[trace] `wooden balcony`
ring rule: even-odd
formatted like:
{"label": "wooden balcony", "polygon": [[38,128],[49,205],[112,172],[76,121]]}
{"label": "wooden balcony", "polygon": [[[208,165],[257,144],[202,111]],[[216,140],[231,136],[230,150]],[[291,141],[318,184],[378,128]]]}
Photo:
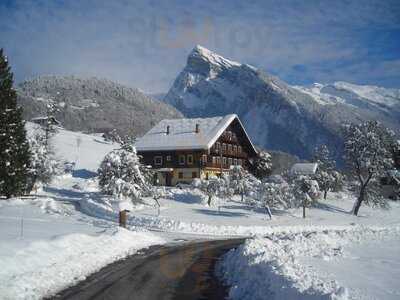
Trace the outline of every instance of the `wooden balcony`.
{"label": "wooden balcony", "polygon": [[[247,153],[243,152],[243,151],[240,153],[233,151],[228,151],[228,149],[224,150],[226,151],[222,151],[223,156],[226,156],[234,158],[241,158],[245,159],[248,157]],[[220,150],[218,149],[212,148],[210,154],[210,155],[215,156],[220,156]]]}

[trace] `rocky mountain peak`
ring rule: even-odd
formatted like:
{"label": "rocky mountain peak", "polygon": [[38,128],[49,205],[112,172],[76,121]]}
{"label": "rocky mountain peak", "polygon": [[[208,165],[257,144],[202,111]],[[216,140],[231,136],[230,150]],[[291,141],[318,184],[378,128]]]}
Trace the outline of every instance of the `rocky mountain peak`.
{"label": "rocky mountain peak", "polygon": [[397,96],[399,92],[381,88],[350,85],[342,82],[329,85],[317,84],[307,87],[292,86],[281,80],[254,67],[227,59],[216,53],[198,45],[189,54],[185,68],[179,74],[164,100],[177,108],[187,116],[194,117],[212,116],[235,113],[240,117],[253,141],[258,145],[265,148],[284,151],[306,159],[310,158],[315,145],[326,144],[337,157],[341,159],[341,125],[347,122],[359,122],[364,120],[375,119],[394,129],[400,129],[400,103]]}
{"label": "rocky mountain peak", "polygon": [[229,60],[202,46],[198,45],[193,48],[187,59],[187,64],[186,68],[189,72],[192,71],[207,77],[214,77],[220,72],[227,69],[234,67],[239,67],[242,65],[237,62]]}

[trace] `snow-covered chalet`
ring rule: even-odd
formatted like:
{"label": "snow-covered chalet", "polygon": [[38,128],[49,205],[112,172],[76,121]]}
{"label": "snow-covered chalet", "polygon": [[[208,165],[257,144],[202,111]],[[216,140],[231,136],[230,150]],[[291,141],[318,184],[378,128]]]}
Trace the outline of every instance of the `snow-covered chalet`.
{"label": "snow-covered chalet", "polygon": [[239,165],[246,169],[250,167],[248,162],[258,154],[237,115],[231,114],[225,116],[206,118],[176,119],[162,120],[154,127],[135,143],[136,150],[142,158],[144,164],[151,165],[156,172],[154,180],[157,184],[169,186],[181,183],[189,183],[195,178],[207,178],[211,176],[219,176],[223,173],[228,171],[232,165]]}

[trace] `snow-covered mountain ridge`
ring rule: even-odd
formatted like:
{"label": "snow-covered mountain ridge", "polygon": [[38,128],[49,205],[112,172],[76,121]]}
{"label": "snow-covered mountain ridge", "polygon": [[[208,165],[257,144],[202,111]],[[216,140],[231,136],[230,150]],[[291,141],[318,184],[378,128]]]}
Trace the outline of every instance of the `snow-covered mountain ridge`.
{"label": "snow-covered mountain ridge", "polygon": [[184,114],[191,117],[204,116],[211,116],[234,113],[239,115],[252,139],[258,145],[269,149],[285,151],[297,155],[302,158],[309,158],[314,147],[319,144],[327,144],[339,159],[341,155],[341,127],[344,123],[375,119],[396,130],[400,129],[400,89],[388,89],[371,86],[361,86],[343,82],[338,82],[326,85],[316,84],[306,87],[293,86],[252,66],[229,60],[201,46],[196,46],[189,55],[185,67],[175,80],[173,85],[165,97],[165,101],[174,106]]}
{"label": "snow-covered mountain ridge", "polygon": [[42,76],[23,82],[17,87],[18,103],[24,107],[24,116],[26,120],[45,115],[47,103],[51,100],[55,102],[59,111],[56,115],[66,129],[75,131],[98,132],[107,132],[115,128],[122,134],[131,134],[140,136],[164,118],[178,118],[183,116],[175,108],[147,96],[137,89],[124,86],[109,80],[94,78],[80,78],[73,76]]}
{"label": "snow-covered mountain ridge", "polygon": [[366,85],[358,85],[345,82],[335,82],[332,84],[325,84],[315,83],[310,86],[293,86],[297,89],[310,95],[322,104],[330,104],[343,103],[357,107],[361,107],[367,105],[374,105],[378,109],[389,109],[399,107],[400,103],[400,89],[396,89],[384,88],[376,86]]}

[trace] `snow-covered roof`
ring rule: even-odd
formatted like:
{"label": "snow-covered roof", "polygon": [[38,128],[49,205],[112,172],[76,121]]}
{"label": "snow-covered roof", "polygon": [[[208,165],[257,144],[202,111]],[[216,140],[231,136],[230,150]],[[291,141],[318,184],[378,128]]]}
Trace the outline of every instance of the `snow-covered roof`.
{"label": "snow-covered roof", "polygon": [[32,122],[43,121],[45,121],[49,119],[53,120],[55,123],[60,124],[60,123],[56,118],[52,116],[50,117],[45,116],[43,117],[36,117],[31,119]]}
{"label": "snow-covered roof", "polygon": [[290,171],[291,174],[302,175],[312,175],[316,173],[318,166],[318,164],[316,163],[297,163],[293,165]]}
{"label": "snow-covered roof", "polygon": [[[219,137],[230,124],[233,120],[237,119],[241,125],[248,139],[247,134],[237,115],[235,114],[228,114],[230,115],[207,118],[177,119],[166,119],[161,121],[143,136],[136,141],[135,146],[138,151],[157,151],[203,149],[208,149],[216,142]],[[196,123],[199,127],[199,132],[196,134]],[[249,140],[254,151],[256,151],[249,138]],[[169,127],[169,134],[167,134],[167,127]]]}

